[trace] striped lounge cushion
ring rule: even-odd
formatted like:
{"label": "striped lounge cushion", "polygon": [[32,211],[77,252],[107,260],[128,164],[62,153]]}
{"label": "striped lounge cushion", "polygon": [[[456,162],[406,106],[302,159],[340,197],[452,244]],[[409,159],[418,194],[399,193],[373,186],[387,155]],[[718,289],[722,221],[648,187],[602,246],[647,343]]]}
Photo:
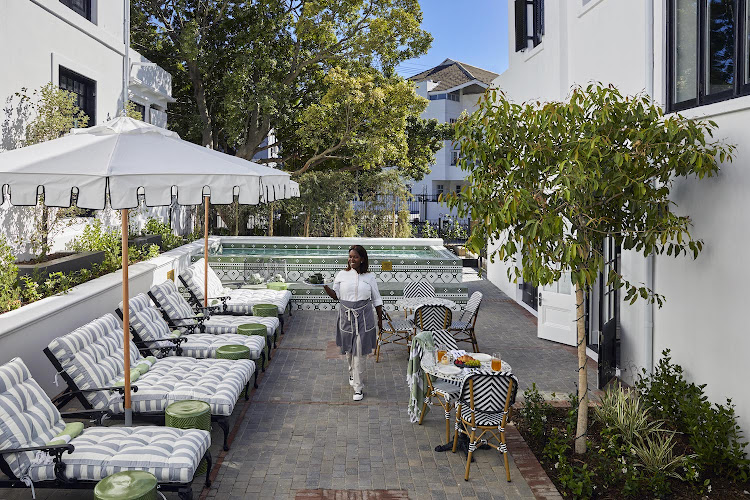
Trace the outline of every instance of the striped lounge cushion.
{"label": "striped lounge cushion", "polygon": [[[65,335],[55,339],[47,346],[80,389],[104,387],[122,377],[123,371],[123,332],[120,324],[113,314],[107,314]],[[93,392],[84,394],[94,408],[100,409],[108,407],[112,394],[103,392]],[[130,356],[131,366],[135,366],[141,358],[140,354],[134,343],[130,342]]]}
{"label": "striped lounge cushion", "polygon": [[[31,375],[28,369],[20,358],[14,358],[0,368],[0,449],[5,449],[38,446],[46,444],[58,433],[64,429],[65,425],[57,409]],[[34,457],[34,452],[3,455],[5,460],[16,477],[22,477],[28,469]]]}
{"label": "striped lounge cushion", "polygon": [[[154,474],[159,482],[169,482],[186,483],[191,481],[198,464],[210,445],[210,433],[202,430],[185,430],[154,426],[134,427],[112,427],[87,428],[82,434],[71,441],[75,449],[73,453],[62,455],[66,465],[65,476],[71,479],[97,481],[116,472],[131,470],[145,470]],[[55,480],[54,464],[33,465],[27,473],[33,481]]]}
{"label": "striped lounge cushion", "polygon": [[183,354],[185,356],[196,358],[215,358],[218,347],[225,345],[246,345],[250,350],[250,358],[254,360],[259,359],[265,348],[265,341],[261,336],[255,335],[223,334],[224,335],[204,334],[192,334],[187,336],[187,342],[182,344]]}
{"label": "striped lounge cushion", "polygon": [[176,326],[194,324],[194,320],[177,319],[180,318],[190,318],[195,315],[194,311],[178,290],[174,282],[170,280],[167,280],[162,283],[153,286],[150,291],[159,307]]}
{"label": "striped lounge cushion", "polygon": [[268,337],[272,337],[279,327],[280,323],[279,319],[275,317],[241,316],[221,315],[212,315],[204,324],[207,333],[216,334],[222,334],[237,333],[238,326],[244,324],[263,324],[266,328]]}
{"label": "striped lounge cushion", "polygon": [[[212,415],[231,415],[235,404],[244,388],[255,372],[255,363],[251,360],[197,359],[190,357],[173,356],[160,359],[144,374],[137,381],[138,391],[131,394],[133,412],[163,412],[170,403],[181,400],[193,399],[207,402],[210,406]],[[124,412],[123,401],[119,394],[113,394],[108,402],[110,409],[116,413]]]}
{"label": "striped lounge cushion", "polygon": [[[203,300],[204,296],[205,276],[205,270],[204,266],[205,260],[201,258],[186,269],[180,275],[192,292],[199,300]],[[228,295],[227,291],[220,279],[209,265],[208,270],[208,292],[209,298],[213,298]]]}

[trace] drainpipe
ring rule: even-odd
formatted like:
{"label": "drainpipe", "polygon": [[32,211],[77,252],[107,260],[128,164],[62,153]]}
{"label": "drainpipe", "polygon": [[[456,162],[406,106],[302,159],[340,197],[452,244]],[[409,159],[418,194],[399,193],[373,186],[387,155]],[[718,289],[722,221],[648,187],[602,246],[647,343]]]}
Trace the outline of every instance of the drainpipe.
{"label": "drainpipe", "polygon": [[[654,0],[645,0],[645,89],[646,93],[653,99],[655,98],[654,93]],[[644,306],[644,343],[643,347],[644,351],[644,367],[649,375],[653,372],[654,360],[654,303],[646,303]],[[648,289],[653,290],[654,284],[655,257],[653,253],[645,257],[645,274],[644,278],[645,285]]]}
{"label": "drainpipe", "polygon": [[130,27],[130,0],[124,0],[124,20],[123,24],[124,40],[123,75],[123,94],[122,111],[124,117],[126,114],[128,98],[128,91],[130,67],[129,61]]}

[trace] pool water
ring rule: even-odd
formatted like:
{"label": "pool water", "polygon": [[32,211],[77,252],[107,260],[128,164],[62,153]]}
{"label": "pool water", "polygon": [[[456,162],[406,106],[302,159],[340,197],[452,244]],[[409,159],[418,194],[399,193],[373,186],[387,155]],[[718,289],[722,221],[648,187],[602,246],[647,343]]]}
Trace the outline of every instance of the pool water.
{"label": "pool water", "polygon": [[[293,256],[318,257],[338,257],[345,258],[349,253],[344,249],[310,248],[297,249],[261,248],[231,248],[223,247],[222,256],[286,257]],[[369,259],[430,259],[441,258],[437,253],[429,249],[421,250],[372,249],[367,249]]]}

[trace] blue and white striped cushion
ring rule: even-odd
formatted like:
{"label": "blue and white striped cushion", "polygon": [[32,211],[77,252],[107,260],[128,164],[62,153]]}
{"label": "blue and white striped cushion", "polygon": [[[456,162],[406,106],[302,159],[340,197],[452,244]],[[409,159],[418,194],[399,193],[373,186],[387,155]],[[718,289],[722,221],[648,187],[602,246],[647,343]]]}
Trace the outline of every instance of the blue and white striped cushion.
{"label": "blue and white striped cushion", "polygon": [[189,304],[179,292],[175,284],[170,279],[152,287],[150,291],[157,302],[159,307],[176,326],[194,324],[194,320],[181,320],[177,318],[188,318],[194,316],[194,312]]}
{"label": "blue and white striped cushion", "polygon": [[[140,294],[129,300],[130,308],[130,324],[143,341],[152,341],[158,338],[171,337],[171,330],[159,311],[154,307],[152,307],[150,299],[146,294]],[[149,348],[167,347],[174,344],[164,341],[153,344],[148,344]]]}
{"label": "blue and white striped cushion", "polygon": [[[57,409],[51,402],[49,398],[31,376],[28,369],[20,358],[14,358],[0,368],[0,449],[40,446],[46,444],[58,433],[64,429],[65,425]],[[28,469],[34,457],[33,451],[24,453],[6,454],[4,458],[15,475],[20,478]]]}
{"label": "blue and white striped cushion", "polygon": [[226,345],[246,345],[250,350],[250,358],[254,360],[260,358],[265,346],[265,341],[261,336],[255,335],[224,334],[220,335],[206,334],[192,334],[187,336],[187,341],[181,345],[183,351],[183,355],[186,356],[200,359],[205,358],[215,358],[218,347]]}
{"label": "blue and white striped cushion", "polygon": [[[138,391],[131,394],[132,409],[135,413],[150,412],[163,412],[170,403],[181,400],[192,399],[203,401],[210,405],[212,415],[230,416],[235,404],[244,388],[255,372],[255,363],[251,360],[197,359],[190,357],[172,356],[160,359],[144,374],[137,381]],[[116,413],[124,413],[123,399],[116,393],[109,401],[109,408]]]}
{"label": "blue and white striped cushion", "polygon": [[[74,453],[62,456],[66,465],[65,476],[71,479],[97,481],[116,472],[131,470],[145,470],[154,474],[159,482],[169,482],[186,483],[191,481],[198,464],[210,445],[210,433],[202,430],[183,430],[166,427],[147,426],[143,427],[100,427],[86,429],[82,434],[71,441],[75,448]],[[32,466],[28,473],[32,481],[54,480],[54,464]]]}
{"label": "blue and white striped cushion", "polygon": [[[107,314],[65,335],[55,339],[47,346],[79,388],[84,389],[107,386],[123,376],[123,332],[118,320],[111,314]],[[99,409],[107,407],[112,393],[94,392],[84,394],[95,408]],[[131,366],[135,366],[141,358],[137,348],[131,340],[130,345],[130,358]]]}
{"label": "blue and white striped cushion", "polygon": [[[191,291],[199,300],[203,300],[204,296],[205,276],[204,260],[202,257],[179,275],[184,279]],[[209,298],[214,298],[228,294],[220,279],[209,265],[208,270],[208,292]]]}

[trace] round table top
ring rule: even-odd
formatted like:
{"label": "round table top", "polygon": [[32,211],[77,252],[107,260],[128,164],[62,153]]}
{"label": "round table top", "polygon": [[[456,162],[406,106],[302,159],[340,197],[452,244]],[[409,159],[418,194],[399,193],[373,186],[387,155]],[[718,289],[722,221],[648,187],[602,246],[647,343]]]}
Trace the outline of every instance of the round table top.
{"label": "round table top", "polygon": [[415,309],[423,305],[442,305],[452,309],[456,308],[456,303],[453,301],[448,299],[435,297],[411,297],[407,298],[401,298],[396,301],[396,306],[402,309]]}
{"label": "round table top", "polygon": [[156,494],[157,484],[157,480],[155,476],[147,471],[135,470],[118,472],[106,477],[97,483],[94,489],[95,498],[102,500],[122,500],[147,498],[150,493]]}
{"label": "round table top", "polygon": [[170,404],[166,409],[165,413],[175,418],[186,418],[193,417],[207,413],[210,413],[210,405],[204,401],[192,400],[181,400]]}
{"label": "round table top", "polygon": [[[489,363],[482,363],[482,366],[478,368],[460,368],[452,364],[448,365],[436,364],[425,364],[424,361],[421,365],[422,369],[431,376],[459,383],[463,382],[464,378],[468,375],[477,372],[481,372],[492,371]],[[512,374],[512,368],[508,362],[502,360],[502,371],[496,373]],[[445,366],[449,366],[455,368],[459,368],[459,371],[451,370],[451,373],[447,373],[440,368]],[[470,355],[473,353],[468,353],[466,354]]]}

